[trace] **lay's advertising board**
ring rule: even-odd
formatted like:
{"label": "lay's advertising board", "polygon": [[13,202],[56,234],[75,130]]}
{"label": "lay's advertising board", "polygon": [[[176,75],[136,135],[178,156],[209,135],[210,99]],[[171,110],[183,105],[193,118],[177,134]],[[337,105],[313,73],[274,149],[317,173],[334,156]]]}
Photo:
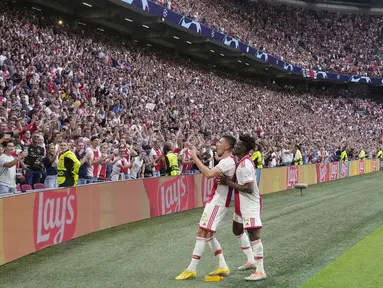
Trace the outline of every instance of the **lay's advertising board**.
{"label": "lay's advertising board", "polygon": [[[200,174],[139,180],[103,183],[60,189],[43,191],[0,198],[0,265],[4,264],[49,246],[64,242],[87,234],[127,223],[192,209],[204,206],[209,198],[215,179],[208,179]],[[256,177],[262,195],[293,188],[296,183],[306,183],[310,185],[378,171],[381,167],[378,159],[369,160],[299,166],[280,167],[271,169],[258,169]]]}

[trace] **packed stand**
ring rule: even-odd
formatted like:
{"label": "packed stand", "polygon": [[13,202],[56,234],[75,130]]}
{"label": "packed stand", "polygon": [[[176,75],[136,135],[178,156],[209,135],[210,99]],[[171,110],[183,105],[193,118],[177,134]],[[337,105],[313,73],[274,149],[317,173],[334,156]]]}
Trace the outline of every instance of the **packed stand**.
{"label": "packed stand", "polygon": [[[6,147],[1,151],[0,166],[8,172],[0,176],[0,194],[2,187],[8,192],[16,190],[15,177],[23,190],[46,187],[71,186],[76,182],[80,184],[166,175],[163,153],[165,143],[169,143],[179,159],[181,173],[197,173],[196,167],[190,161],[189,150],[196,146],[205,165],[212,167],[219,159],[214,151],[214,144],[224,134],[237,135],[247,133],[257,136],[266,166],[289,165],[290,160],[282,160],[283,156],[291,155],[295,145],[300,144],[308,163],[318,163],[318,157],[312,156],[332,155],[338,148],[346,146],[376,154],[382,130],[383,107],[369,100],[356,100],[346,91],[324,88],[307,91],[299,87],[276,84],[265,84],[262,80],[240,79],[170,55],[135,42],[106,35],[83,27],[77,28],[53,24],[40,28],[36,16],[30,10],[3,10],[0,15],[0,32],[3,36],[0,42],[0,142]],[[76,169],[76,175],[71,179],[65,177]],[[323,157],[323,161],[337,160],[333,157]]]}
{"label": "packed stand", "polygon": [[347,14],[316,10],[298,8],[283,4],[271,3],[264,1],[236,0],[206,0],[202,1],[180,0],[157,0],[154,1],[188,17],[242,41],[289,63],[302,67],[323,71],[354,75],[383,77],[383,17],[360,14]]}

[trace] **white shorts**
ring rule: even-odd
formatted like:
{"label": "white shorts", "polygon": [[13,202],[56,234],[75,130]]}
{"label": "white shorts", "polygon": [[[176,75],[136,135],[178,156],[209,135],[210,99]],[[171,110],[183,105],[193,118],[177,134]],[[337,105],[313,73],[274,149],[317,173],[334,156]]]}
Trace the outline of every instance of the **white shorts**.
{"label": "white shorts", "polygon": [[217,205],[213,203],[207,203],[204,209],[201,219],[199,223],[199,228],[200,228],[206,231],[215,232],[217,227],[226,214],[227,210],[228,209],[224,206]]}
{"label": "white shorts", "polygon": [[241,216],[237,215],[234,211],[233,217],[233,221],[243,225],[243,229],[245,230],[250,229],[258,229],[262,228],[262,223],[260,217],[260,213],[258,213],[258,216],[255,212],[248,214],[241,214],[245,216]]}
{"label": "white shorts", "polygon": [[239,195],[235,195],[235,211],[233,215],[233,221],[243,225],[244,230],[245,229],[257,229],[262,228],[261,215],[262,204],[262,200],[260,199],[259,203],[249,205],[247,201],[241,200],[243,201],[239,201]]}

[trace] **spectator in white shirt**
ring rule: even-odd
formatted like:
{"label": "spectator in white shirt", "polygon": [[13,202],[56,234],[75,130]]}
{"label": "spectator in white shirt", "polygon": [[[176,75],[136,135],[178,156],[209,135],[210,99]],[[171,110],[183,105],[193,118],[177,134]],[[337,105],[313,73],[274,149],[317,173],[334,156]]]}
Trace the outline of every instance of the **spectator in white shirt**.
{"label": "spectator in white shirt", "polygon": [[269,168],[273,168],[277,166],[277,156],[275,152],[272,152],[271,156],[270,159],[271,157],[269,164]]}
{"label": "spectator in white shirt", "polygon": [[16,191],[16,165],[19,161],[27,156],[25,151],[21,153],[16,157],[11,156],[15,149],[15,146],[13,142],[7,142],[5,145],[5,149],[4,153],[0,157],[0,195],[9,194],[14,194]]}
{"label": "spectator in white shirt", "polygon": [[131,178],[134,179],[140,178],[144,178],[145,165],[144,160],[145,155],[145,151],[141,151],[143,152],[140,152],[139,156],[135,157],[134,159],[133,166],[131,170]]}
{"label": "spectator in white shirt", "polygon": [[292,159],[293,158],[292,155],[291,151],[287,150],[283,148],[282,148],[280,152],[279,153],[279,157],[281,161],[281,166],[287,166],[291,165]]}
{"label": "spectator in white shirt", "polygon": [[124,180],[128,180],[125,176],[124,170],[125,170],[132,167],[132,164],[128,162],[126,158],[125,159],[126,151],[125,146],[121,146],[119,149],[119,155],[115,157],[114,161],[111,163],[112,167],[112,172],[110,176],[111,180],[113,181]]}

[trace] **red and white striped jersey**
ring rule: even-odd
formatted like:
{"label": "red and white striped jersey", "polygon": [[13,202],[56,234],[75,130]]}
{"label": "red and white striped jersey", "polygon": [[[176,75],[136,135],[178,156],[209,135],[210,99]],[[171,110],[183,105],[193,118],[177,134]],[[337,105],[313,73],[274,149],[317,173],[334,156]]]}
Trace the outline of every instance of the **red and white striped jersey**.
{"label": "red and white striped jersey", "polygon": [[236,180],[239,185],[244,185],[249,183],[253,183],[253,194],[245,193],[240,193],[242,198],[240,202],[246,201],[248,205],[252,206],[253,205],[260,205],[260,195],[256,179],[256,169],[254,163],[249,155],[247,155],[241,159],[236,170]]}
{"label": "red and white striped jersey", "polygon": [[[232,191],[230,187],[225,185],[218,184],[218,178],[215,177],[210,198],[207,203],[212,203],[224,207],[229,207],[231,201]],[[215,166],[225,175],[232,179],[234,178],[236,167],[236,160],[234,156],[230,155],[230,156],[223,159]]]}

